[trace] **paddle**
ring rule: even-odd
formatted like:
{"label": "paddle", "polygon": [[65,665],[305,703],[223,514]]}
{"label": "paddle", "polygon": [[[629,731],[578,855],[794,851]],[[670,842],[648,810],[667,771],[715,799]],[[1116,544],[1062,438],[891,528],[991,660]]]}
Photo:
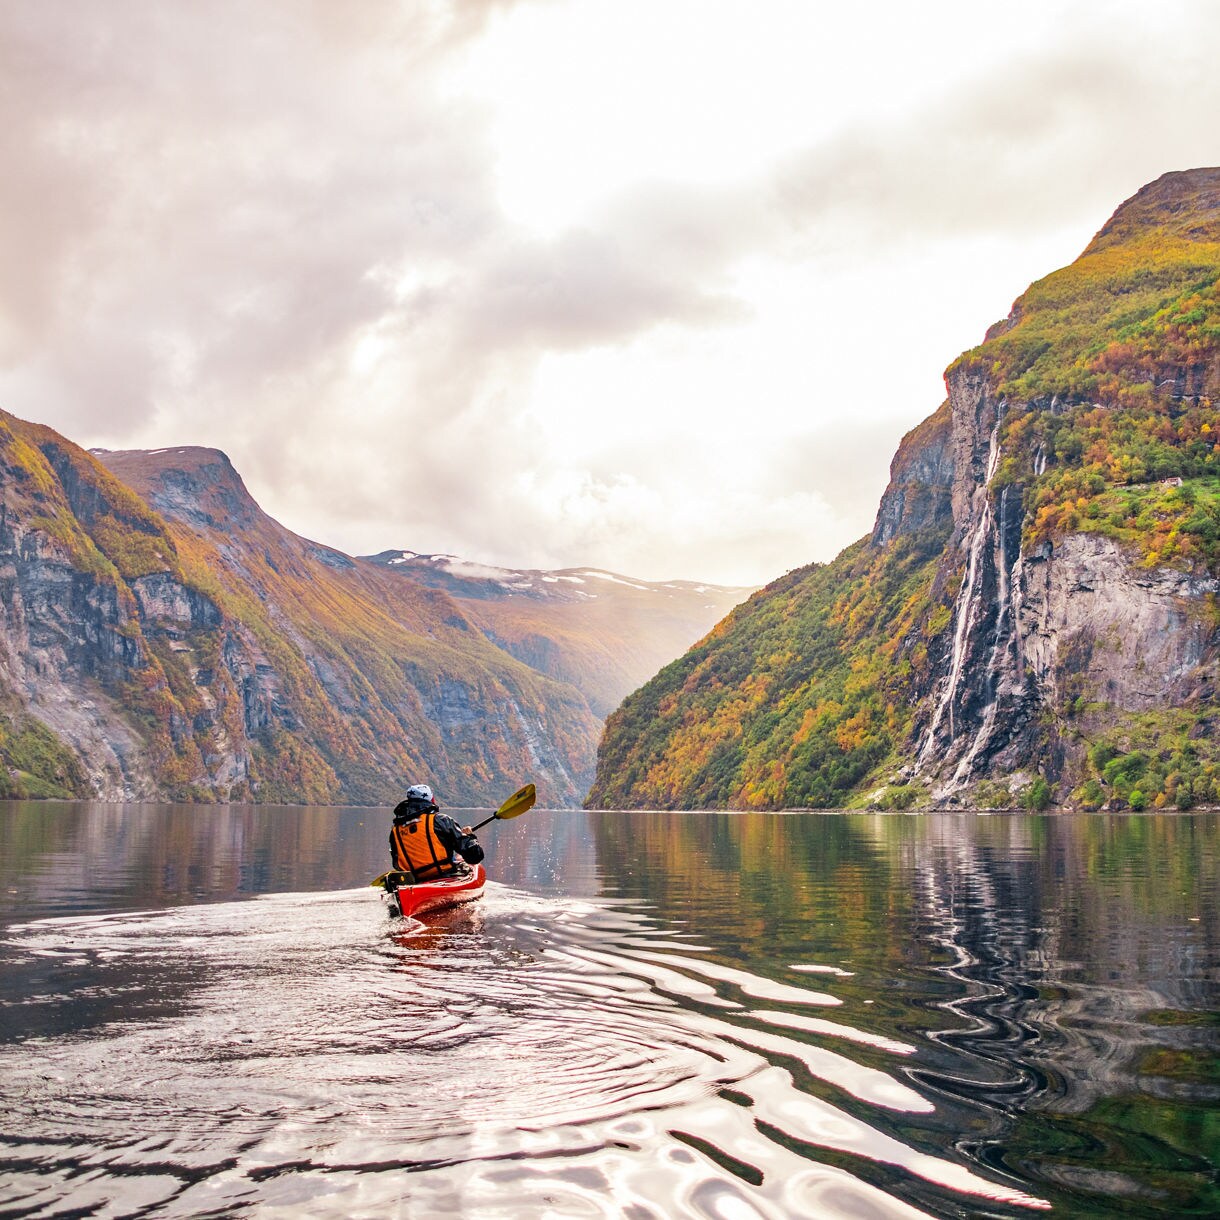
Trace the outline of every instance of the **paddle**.
{"label": "paddle", "polygon": [[[491,817],[472,827],[472,831],[477,830],[495,820],[507,820],[517,817],[526,812],[536,803],[536,792],[534,783],[529,783],[507,798]],[[385,880],[398,870],[391,870],[370,881],[370,887],[384,886]]]}
{"label": "paddle", "polygon": [[495,820],[508,820],[516,817],[526,812],[536,803],[536,792],[534,783],[528,783],[512,795],[488,818],[474,826],[471,831],[477,830]]}

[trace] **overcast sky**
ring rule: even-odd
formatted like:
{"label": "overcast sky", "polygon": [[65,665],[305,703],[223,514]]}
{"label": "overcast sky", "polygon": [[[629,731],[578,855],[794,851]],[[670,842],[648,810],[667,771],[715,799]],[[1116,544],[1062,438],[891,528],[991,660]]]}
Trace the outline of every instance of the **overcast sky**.
{"label": "overcast sky", "polygon": [[1073,259],[1123,198],[1165,171],[1220,163],[1220,5],[1209,0],[827,4],[812,0],[180,0],[4,0],[0,15],[0,406],[90,446],[155,448],[196,442],[225,449],[264,508],[296,531],[358,554],[396,546],[513,566],[596,565],[639,576],[758,583],[838,550],[869,530],[898,439],[943,400],[942,369],[1001,315],[1030,281]]}

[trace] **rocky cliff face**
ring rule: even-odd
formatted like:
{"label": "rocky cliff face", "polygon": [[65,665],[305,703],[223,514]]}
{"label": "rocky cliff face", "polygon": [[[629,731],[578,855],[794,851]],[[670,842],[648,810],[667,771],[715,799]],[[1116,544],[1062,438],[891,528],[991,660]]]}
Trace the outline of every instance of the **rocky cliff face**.
{"label": "rocky cliff face", "polygon": [[421,587],[292,534],[262,513],[223,453],[200,449],[88,454],[49,430],[0,415],[0,783],[8,795],[381,804],[395,801],[403,785],[426,776],[449,804],[494,804],[526,778],[535,779],[544,802],[576,804],[588,784],[599,723],[578,691],[543,677],[493,646],[445,593]]}
{"label": "rocky cliff face", "polygon": [[[1166,175],[1123,204],[1074,265],[1035,286],[989,334],[987,344],[957,361],[947,374],[952,425],[952,535],[940,573],[942,583],[958,580],[952,620],[918,724],[915,772],[929,779],[935,797],[944,801],[980,778],[1038,772],[1063,792],[1087,773],[1088,749],[1109,726],[1170,706],[1207,715],[1215,701],[1220,632],[1213,599],[1220,587],[1214,553],[1198,546],[1169,557],[1112,527],[1118,523],[1094,508],[1121,486],[1148,500],[1179,485],[1211,499],[1216,465],[1212,430],[1220,381],[1216,297],[1220,255],[1220,170]],[[1161,538],[1199,521],[1168,501],[1161,505]],[[1038,512],[1056,507],[1057,485],[1066,489],[1067,514],[1058,505],[1061,528],[1038,529]],[[1135,284],[1150,279],[1156,284],[1148,319],[1139,324]],[[1089,316],[1083,321],[1053,328],[1042,319],[1053,309],[1074,307]],[[1071,364],[1053,349],[1056,342],[1071,349]],[[1106,326],[1106,308],[1119,312],[1118,325]],[[1020,381],[1043,391],[1023,399]],[[1097,262],[1105,283],[1089,278]]]}
{"label": "rocky cliff face", "polygon": [[186,447],[159,452],[100,453],[99,460],[136,490],[163,516],[182,549],[194,556],[202,580],[215,582],[219,604],[250,633],[252,646],[232,652],[226,661],[240,690],[247,735],[274,743],[292,759],[283,782],[295,787],[315,785],[350,801],[386,802],[411,775],[426,775],[448,803],[498,803],[509,777],[536,776],[541,799],[555,805],[577,804],[587,784],[598,723],[578,690],[548,680],[493,646],[447,594],[399,579],[385,569],[300,538],[262,512],[222,452]]}
{"label": "rocky cliff face", "polygon": [[960,585],[953,600],[952,629],[942,641],[948,645],[932,674],[940,673],[935,685],[925,694],[927,722],[916,753],[917,770],[943,775],[950,768],[955,783],[969,777],[998,722],[1011,732],[1016,714],[1030,711],[1023,679],[1012,673],[1014,633],[1012,568],[1019,558],[1022,511],[1020,492],[1008,487],[996,498],[989,488],[999,465],[1001,406],[994,401],[984,378],[969,370],[949,376],[952,476],[950,495],[953,530],[939,576],[943,583],[955,578],[960,568]]}
{"label": "rocky cliff face", "polygon": [[[153,793],[157,748],[147,749],[135,722],[119,709],[122,688],[136,678],[143,694],[154,700],[165,684],[139,624],[139,602],[123,574],[137,578],[150,565],[170,574],[176,559],[171,540],[136,496],[100,471],[90,480],[88,459],[53,433],[0,414],[0,703],[4,710],[0,741],[4,764],[0,785],[7,795],[99,795],[126,799]],[[128,548],[107,554],[107,541],[121,533],[131,540]],[[181,720],[167,718],[166,730],[182,732]]]}
{"label": "rocky cliff face", "polygon": [[[1076,533],[1022,547],[1023,489],[1013,484],[991,487],[1000,462],[1004,402],[996,403],[985,380],[960,369],[949,376],[954,422],[953,534],[941,577],[961,574],[952,619],[919,730],[915,772],[931,779],[937,799],[946,799],[981,777],[1005,776],[1023,769],[1058,781],[1081,773],[1092,729],[1113,717],[1169,706],[1205,706],[1214,700],[1220,645],[1220,628],[1208,599],[1220,591],[1220,581],[1207,572],[1144,566],[1114,540],[1095,533]],[[1081,704],[1094,714],[1072,717]]]}
{"label": "rocky cliff face", "polygon": [[1120,207],[1077,262],[1033,284],[983,342],[947,370],[948,402],[901,442],[871,537],[824,565],[789,574],[732,614],[706,640],[629,699],[606,726],[591,804],[739,806],[1002,804],[1051,799],[1088,808],[1174,802],[1180,807],[1220,797],[1220,749],[1214,741],[1220,647],[1220,169],[1166,175]]}
{"label": "rocky cliff face", "polygon": [[882,546],[901,534],[913,534],[942,528],[953,521],[954,461],[954,415],[947,400],[939,410],[904,437],[891,464],[889,483],[880,504],[872,536],[873,544]]}

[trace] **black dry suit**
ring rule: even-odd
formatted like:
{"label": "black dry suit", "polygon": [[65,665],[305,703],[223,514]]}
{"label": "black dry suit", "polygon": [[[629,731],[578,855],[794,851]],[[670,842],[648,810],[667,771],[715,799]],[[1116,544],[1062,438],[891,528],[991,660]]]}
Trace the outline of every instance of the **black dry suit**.
{"label": "black dry suit", "polygon": [[405,801],[396,806],[389,841],[394,869],[411,874],[416,881],[426,881],[462,872],[463,868],[454,858],[456,854],[469,864],[477,864],[484,859],[484,851],[473,834],[464,835],[459,825],[451,818],[438,812],[435,804],[424,805]]}

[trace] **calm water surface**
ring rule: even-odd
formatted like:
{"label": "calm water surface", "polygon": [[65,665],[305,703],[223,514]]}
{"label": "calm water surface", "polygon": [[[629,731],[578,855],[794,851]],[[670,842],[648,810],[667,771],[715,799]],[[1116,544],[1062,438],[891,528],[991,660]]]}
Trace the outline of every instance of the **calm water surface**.
{"label": "calm water surface", "polygon": [[368,810],[0,804],[0,1215],[9,1216],[672,1217],[1145,1216],[1220,1215],[1220,817],[751,815],[535,812],[484,832],[493,884],[480,904],[416,925],[390,919],[367,880],[385,867],[387,814]]}

